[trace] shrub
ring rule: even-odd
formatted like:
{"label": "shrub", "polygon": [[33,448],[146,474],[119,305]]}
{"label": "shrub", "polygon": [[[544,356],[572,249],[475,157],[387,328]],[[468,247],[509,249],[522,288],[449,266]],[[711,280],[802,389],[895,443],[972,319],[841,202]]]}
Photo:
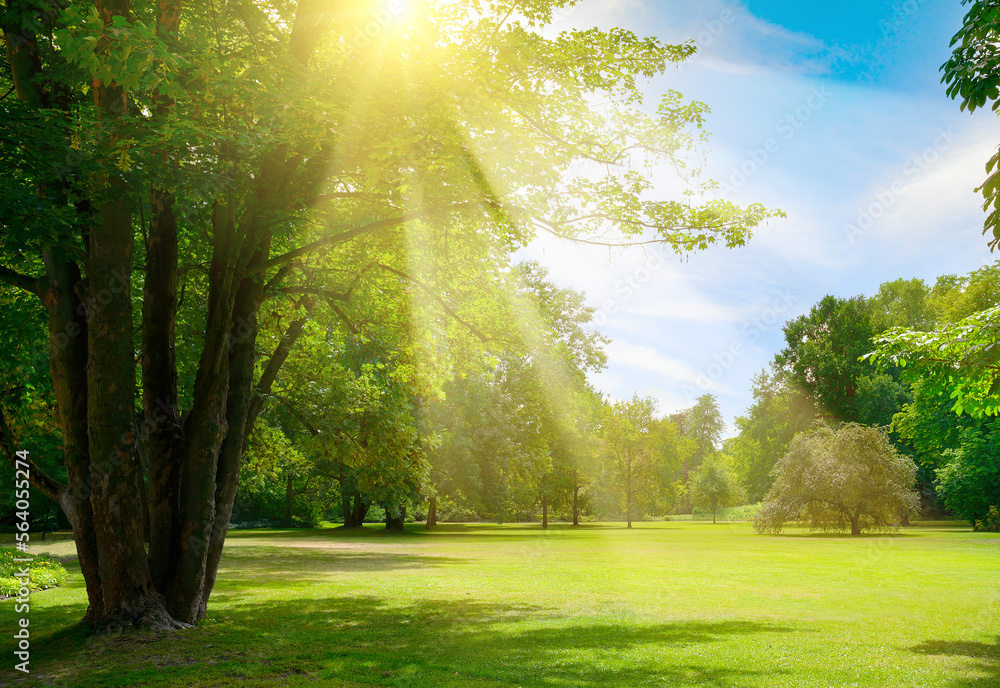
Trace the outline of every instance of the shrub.
{"label": "shrub", "polygon": [[1000,532],[1000,511],[995,505],[991,505],[987,514],[984,518],[975,522],[974,529],[978,531]]}
{"label": "shrub", "polygon": [[[33,555],[30,565],[29,590],[42,590],[60,585],[65,582],[68,575],[66,570],[58,560],[47,554]],[[27,558],[12,548],[0,548],[0,596],[7,597],[15,596],[22,585],[22,578],[13,576],[25,563],[15,563],[14,558]]]}

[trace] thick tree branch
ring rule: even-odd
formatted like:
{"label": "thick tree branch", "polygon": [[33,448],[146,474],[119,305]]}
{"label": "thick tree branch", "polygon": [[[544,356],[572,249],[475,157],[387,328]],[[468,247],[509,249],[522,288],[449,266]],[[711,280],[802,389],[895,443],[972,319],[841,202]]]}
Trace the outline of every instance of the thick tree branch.
{"label": "thick tree branch", "polygon": [[17,462],[27,463],[28,467],[29,481],[35,488],[54,501],[59,503],[59,494],[65,487],[49,476],[27,455],[23,458],[17,456],[17,444],[6,421],[3,409],[0,407],[0,449],[10,464],[16,468],[21,468]]}
{"label": "thick tree branch", "polygon": [[474,335],[484,343],[488,343],[491,339],[472,324],[466,321],[439,296],[436,294],[435,290],[421,281],[407,274],[376,262],[376,266],[410,282],[421,289],[437,301],[445,312],[453,319],[467,329]]}
{"label": "thick tree branch", "polygon": [[41,295],[41,282],[39,279],[24,275],[4,266],[0,266],[0,281],[1,281],[26,291],[37,295]]}
{"label": "thick tree branch", "polygon": [[252,272],[258,272],[281,265],[295,259],[309,254],[320,249],[346,242],[363,235],[380,230],[401,225],[424,216],[424,213],[408,213],[397,217],[382,219],[362,226],[317,240],[264,262],[251,268]]}
{"label": "thick tree branch", "polygon": [[[402,225],[408,222],[414,221],[441,214],[443,209],[430,209],[432,210],[408,212],[398,216],[379,220],[342,232],[320,239],[261,263],[251,266],[250,272],[255,273],[275,267],[324,248],[349,241],[360,236],[381,230]],[[456,203],[446,210],[452,211],[475,207],[481,207],[488,204],[481,201]]]}
{"label": "thick tree branch", "polygon": [[286,330],[275,350],[272,354],[255,388],[249,407],[246,424],[248,430],[252,429],[257,418],[263,409],[265,398],[270,392],[279,371],[297,341],[303,333],[307,317],[301,317],[292,322]]}

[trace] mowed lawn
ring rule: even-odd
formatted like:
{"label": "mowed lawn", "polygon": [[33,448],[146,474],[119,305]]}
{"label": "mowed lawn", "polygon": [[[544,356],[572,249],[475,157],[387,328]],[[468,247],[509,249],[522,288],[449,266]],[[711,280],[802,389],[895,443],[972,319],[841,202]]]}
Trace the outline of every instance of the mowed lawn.
{"label": "mowed lawn", "polygon": [[[793,529],[781,536],[757,536],[749,524],[639,523],[630,531],[618,524],[554,527],[544,532],[536,525],[445,525],[431,531],[410,524],[406,534],[386,534],[379,529],[231,532],[207,621],[197,628],[164,636],[133,635],[92,638],[74,626],[86,607],[82,581],[76,566],[66,587],[34,594],[32,608],[32,677],[15,685],[103,686],[556,686],[560,687],[665,686],[855,686],[1000,687],[1000,534],[974,533],[967,526],[925,523],[893,535],[861,536],[810,534]],[[12,599],[2,604],[2,636],[9,638],[15,622]],[[4,640],[2,683],[14,684],[9,640]],[[36,542],[37,549],[70,556],[72,542]]]}

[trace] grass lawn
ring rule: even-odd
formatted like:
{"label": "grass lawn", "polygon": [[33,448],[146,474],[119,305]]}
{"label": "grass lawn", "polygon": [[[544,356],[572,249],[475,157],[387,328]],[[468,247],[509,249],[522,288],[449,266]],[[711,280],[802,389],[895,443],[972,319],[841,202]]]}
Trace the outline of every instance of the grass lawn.
{"label": "grass lawn", "polygon": [[[856,538],[789,531],[781,536],[756,536],[748,523],[639,523],[631,531],[618,524],[569,527],[445,525],[431,531],[410,524],[406,534],[387,534],[374,527],[358,531],[238,531],[230,534],[206,623],[156,640],[148,635],[92,638],[74,626],[87,604],[82,580],[74,563],[66,586],[32,594],[32,677],[15,683],[10,640],[3,641],[0,685],[117,686],[551,686],[555,687],[674,686],[756,687],[901,686],[997,688],[1000,684],[1000,534],[972,533],[967,526],[925,523],[896,534]],[[34,540],[35,550],[71,556],[73,545],[50,537],[46,543]],[[3,600],[0,631],[8,640],[16,625],[12,600]]]}

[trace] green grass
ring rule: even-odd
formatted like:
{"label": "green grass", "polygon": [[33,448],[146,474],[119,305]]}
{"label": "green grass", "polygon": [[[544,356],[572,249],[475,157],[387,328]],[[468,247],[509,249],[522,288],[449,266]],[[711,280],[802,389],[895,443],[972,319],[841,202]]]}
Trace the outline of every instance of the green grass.
{"label": "green grass", "polygon": [[[146,635],[92,638],[73,625],[84,613],[85,595],[77,568],[66,585],[32,595],[33,675],[24,685],[97,686],[370,686],[445,687],[544,686],[574,688],[631,686],[796,687],[857,686],[1000,687],[1000,536],[955,524],[923,524],[896,534],[856,538],[790,531],[780,536],[756,536],[748,524],[643,523],[628,531],[619,525],[556,526],[544,532],[536,526],[446,525],[430,532],[412,524],[404,535],[376,530],[238,531],[231,534],[206,623],[156,640]],[[5,600],[2,636],[13,626],[12,600]],[[72,553],[71,542],[52,542],[46,549],[59,556]],[[7,658],[2,678],[13,676]]]}

